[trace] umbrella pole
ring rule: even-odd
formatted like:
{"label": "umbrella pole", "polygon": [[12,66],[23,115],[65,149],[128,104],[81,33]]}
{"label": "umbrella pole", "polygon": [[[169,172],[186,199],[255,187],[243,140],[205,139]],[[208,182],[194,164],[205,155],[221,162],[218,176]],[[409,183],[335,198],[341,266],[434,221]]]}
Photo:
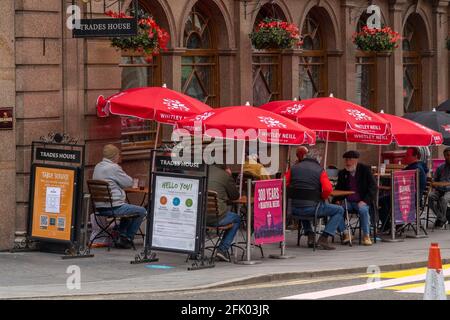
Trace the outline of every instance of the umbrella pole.
{"label": "umbrella pole", "polygon": [[379,144],[378,157],[378,165],[377,170],[378,168],[377,186],[376,204],[377,208],[379,207],[379,190],[381,174],[381,150],[382,146],[380,145]]}
{"label": "umbrella pole", "polygon": [[245,158],[245,139],[243,144],[242,151],[242,156],[241,161],[242,159],[240,175],[239,194],[241,198],[242,196],[243,178],[243,173]]}
{"label": "umbrella pole", "polygon": [[152,163],[152,173],[154,172],[155,162],[155,156],[158,142],[159,138],[160,124],[161,123],[157,122],[157,129],[155,141],[154,148]]}
{"label": "umbrella pole", "polygon": [[324,163],[324,169],[326,170],[327,159],[328,147],[329,131],[327,131],[326,140],[325,152]]}
{"label": "umbrella pole", "polygon": [[288,151],[287,160],[285,173],[286,172],[289,170],[290,166],[291,151],[291,147],[289,144],[288,149]]}

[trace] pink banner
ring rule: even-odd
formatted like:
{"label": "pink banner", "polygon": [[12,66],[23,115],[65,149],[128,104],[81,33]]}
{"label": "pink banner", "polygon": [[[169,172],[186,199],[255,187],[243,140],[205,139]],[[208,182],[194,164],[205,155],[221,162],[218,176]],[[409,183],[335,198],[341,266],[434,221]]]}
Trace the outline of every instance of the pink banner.
{"label": "pink banner", "polygon": [[261,244],[274,243],[284,241],[283,230],[282,205],[282,180],[265,180],[255,182],[254,201],[254,224],[255,244],[259,245]]}
{"label": "pink banner", "polygon": [[399,224],[414,223],[416,220],[417,209],[416,202],[417,193],[416,190],[417,183],[416,174],[416,170],[403,170],[394,172],[394,209],[395,225]]}

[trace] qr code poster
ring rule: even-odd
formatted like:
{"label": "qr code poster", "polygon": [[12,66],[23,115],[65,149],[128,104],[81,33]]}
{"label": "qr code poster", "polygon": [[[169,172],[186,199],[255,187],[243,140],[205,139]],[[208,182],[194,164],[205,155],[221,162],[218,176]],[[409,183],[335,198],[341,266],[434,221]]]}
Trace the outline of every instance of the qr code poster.
{"label": "qr code poster", "polygon": [[41,215],[40,218],[40,228],[43,229],[47,229],[47,228],[49,224],[49,217],[45,215]]}
{"label": "qr code poster", "polygon": [[65,228],[65,223],[66,219],[61,217],[57,219],[57,226],[58,230],[63,231]]}
{"label": "qr code poster", "polygon": [[32,187],[33,189],[31,201],[32,215],[31,224],[31,238],[48,239],[63,241],[72,241],[72,227],[76,201],[75,198],[77,195],[76,189],[77,171],[75,168],[67,168],[49,165],[34,165],[32,172]]}

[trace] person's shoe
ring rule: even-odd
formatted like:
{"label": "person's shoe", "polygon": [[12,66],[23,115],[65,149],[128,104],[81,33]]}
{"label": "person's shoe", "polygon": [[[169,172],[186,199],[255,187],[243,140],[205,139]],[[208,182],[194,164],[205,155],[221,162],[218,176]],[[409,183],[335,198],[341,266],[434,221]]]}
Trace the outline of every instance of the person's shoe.
{"label": "person's shoe", "polygon": [[324,235],[322,235],[319,237],[318,244],[317,242],[318,247],[324,250],[335,250],[336,248],[328,243],[328,236]]}
{"label": "person's shoe", "polygon": [[440,229],[445,225],[442,221],[438,220],[436,220],[434,226],[435,229]]}
{"label": "person's shoe", "polygon": [[215,256],[217,260],[222,261],[229,262],[231,261],[229,257],[228,258],[228,254],[219,250],[217,250]]}
{"label": "person's shoe", "polygon": [[372,244],[372,242],[369,235],[364,235],[362,240],[362,244],[366,246],[371,246]]}
{"label": "person's shoe", "polygon": [[344,231],[343,235],[342,244],[345,245],[349,244],[351,240],[349,231]]}
{"label": "person's shoe", "polygon": [[314,246],[315,240],[316,242],[316,237],[314,233],[312,232],[310,233],[309,233],[307,237],[308,237],[307,243],[308,247],[309,248],[313,248]]}
{"label": "person's shoe", "polygon": [[117,242],[116,243],[116,247],[120,249],[131,249],[132,247],[132,243],[130,239],[121,236]]}

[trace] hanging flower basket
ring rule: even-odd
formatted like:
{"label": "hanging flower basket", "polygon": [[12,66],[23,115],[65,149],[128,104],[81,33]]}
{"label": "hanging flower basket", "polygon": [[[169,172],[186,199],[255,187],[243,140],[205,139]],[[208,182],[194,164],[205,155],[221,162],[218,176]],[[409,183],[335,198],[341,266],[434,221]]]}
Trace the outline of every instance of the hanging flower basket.
{"label": "hanging flower basket", "polygon": [[366,26],[364,26],[361,32],[358,32],[353,35],[353,41],[357,46],[360,50],[368,52],[391,52],[399,47],[398,42],[401,39],[400,34],[394,31],[389,27],[385,27],[381,29],[370,29]]}
{"label": "hanging flower basket", "polygon": [[[156,23],[154,19],[142,10],[139,10],[138,15],[138,33],[136,36],[128,37],[121,37],[111,38],[111,45],[116,48],[122,50],[122,56],[143,56],[149,64],[153,59],[153,56],[159,55],[162,50],[166,51],[170,37],[168,33]],[[119,18],[133,18],[123,13],[117,13],[112,11],[108,11],[104,13],[110,17]]]}
{"label": "hanging flower basket", "polygon": [[254,31],[249,36],[254,48],[259,50],[266,49],[288,49],[300,47],[303,43],[300,36],[299,28],[295,24],[291,24],[277,19],[266,18],[258,24]]}

